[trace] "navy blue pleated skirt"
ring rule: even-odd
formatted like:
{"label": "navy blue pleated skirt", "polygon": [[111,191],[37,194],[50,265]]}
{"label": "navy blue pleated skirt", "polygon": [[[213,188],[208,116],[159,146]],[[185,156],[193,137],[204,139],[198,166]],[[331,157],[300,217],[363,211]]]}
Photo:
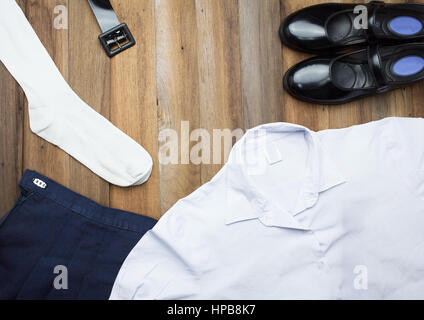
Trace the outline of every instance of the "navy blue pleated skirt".
{"label": "navy blue pleated skirt", "polygon": [[93,299],[97,300],[108,299],[115,279],[124,260],[143,235],[155,225],[156,220],[131,213],[102,206],[84,197],[33,171],[27,170],[20,181],[21,194],[14,208],[0,220],[0,299]]}

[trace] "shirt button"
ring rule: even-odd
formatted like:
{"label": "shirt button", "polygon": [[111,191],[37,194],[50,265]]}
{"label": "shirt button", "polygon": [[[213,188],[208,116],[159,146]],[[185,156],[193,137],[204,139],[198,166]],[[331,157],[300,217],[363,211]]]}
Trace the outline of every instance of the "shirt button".
{"label": "shirt button", "polygon": [[321,270],[325,268],[326,264],[324,260],[325,259],[320,259],[317,264],[318,264],[318,268]]}
{"label": "shirt button", "polygon": [[317,193],[313,192],[306,192],[305,195],[307,199],[317,199],[318,195]]}
{"label": "shirt button", "polygon": [[326,254],[322,251],[318,250],[319,251],[315,251],[315,256],[319,258],[323,258],[325,255]]}

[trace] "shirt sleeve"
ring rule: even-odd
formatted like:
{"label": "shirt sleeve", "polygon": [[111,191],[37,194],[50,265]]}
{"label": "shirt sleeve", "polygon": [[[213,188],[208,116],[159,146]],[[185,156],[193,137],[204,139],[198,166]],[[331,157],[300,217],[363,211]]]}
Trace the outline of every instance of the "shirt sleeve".
{"label": "shirt sleeve", "polygon": [[222,191],[216,186],[217,180],[205,185],[188,197],[181,200],[162,217],[153,229],[145,235],[131,252],[122,266],[114,285],[110,299],[117,300],[135,299],[139,300],[164,299],[168,300],[179,299],[198,299],[200,290],[199,277],[206,272],[216,258],[215,247],[207,244],[216,239],[216,228],[223,225],[224,217],[220,214],[219,201]]}

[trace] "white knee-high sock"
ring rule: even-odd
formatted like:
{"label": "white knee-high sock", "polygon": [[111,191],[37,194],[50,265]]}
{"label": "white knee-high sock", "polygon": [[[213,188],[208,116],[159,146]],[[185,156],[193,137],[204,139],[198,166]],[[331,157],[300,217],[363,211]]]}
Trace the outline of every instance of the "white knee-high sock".
{"label": "white knee-high sock", "polygon": [[128,186],[142,184],[150,177],[153,162],[147,151],[81,100],[64,79],[42,44],[15,0],[0,0],[0,59],[23,89],[28,100],[30,123],[30,127],[33,132],[51,143],[59,147],[82,163],[99,176],[111,183],[120,186]]}

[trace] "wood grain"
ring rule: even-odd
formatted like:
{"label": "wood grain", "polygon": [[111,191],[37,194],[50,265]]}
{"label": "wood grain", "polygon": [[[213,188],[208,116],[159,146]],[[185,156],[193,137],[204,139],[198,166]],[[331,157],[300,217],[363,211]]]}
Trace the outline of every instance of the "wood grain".
{"label": "wood grain", "polygon": [[[23,141],[24,127],[24,95],[23,91],[9,73],[3,64],[0,64],[0,184],[2,187],[0,194],[0,217],[4,216],[7,211],[11,209],[19,194],[20,190],[18,185],[23,169],[23,151],[24,145]],[[25,2],[21,0],[17,1],[21,8],[25,9]]]}
{"label": "wood grain", "polygon": [[284,118],[284,110],[282,84],[282,70],[283,64],[281,43],[278,34],[278,29],[281,22],[280,14],[280,2],[276,0],[259,1],[253,0],[241,0],[239,4],[240,34],[241,62],[240,60],[241,70],[242,102],[244,129],[248,129],[261,124],[269,122],[282,121]]}
{"label": "wood grain", "polygon": [[158,129],[158,117],[156,88],[155,53],[155,9],[153,1],[137,1],[127,0],[125,1],[113,1],[114,7],[121,20],[127,23],[137,42],[136,46],[120,54],[111,60],[111,121],[145,148],[152,156],[154,163],[153,172],[148,182],[141,186],[125,189],[112,186],[110,192],[111,206],[130,211],[145,214],[156,218],[160,218],[159,170],[157,157],[158,151],[157,133]]}
{"label": "wood grain", "polygon": [[[89,105],[95,110],[107,118],[110,118],[110,61],[108,57],[104,55],[101,48],[99,50],[97,36],[100,32],[99,27],[93,15],[87,1],[68,1],[69,26],[68,69],[69,84],[78,95]],[[68,167],[68,177],[67,186],[73,190],[90,198],[106,206],[110,205],[109,198],[109,184],[103,180],[88,169],[72,158],[70,157]]]}
{"label": "wood grain", "polygon": [[[62,151],[34,135],[29,130],[27,106],[23,93],[4,67],[0,64],[0,214],[6,212],[15,202],[19,190],[17,183],[24,169],[31,168],[102,204],[158,218],[176,202],[212,178],[221,167],[226,157],[213,154],[214,130],[247,129],[266,122],[283,121],[301,124],[316,130],[345,127],[391,116],[424,117],[424,86],[422,82],[403,89],[337,106],[325,106],[299,102],[283,91],[282,76],[294,64],[310,56],[282,46],[278,34],[279,25],[286,16],[303,7],[329,1],[321,0],[111,0],[120,20],[128,24],[137,42],[136,46],[111,59],[105,55],[97,40],[100,30],[86,1],[54,0],[18,0],[21,6],[45,46],[67,81],[83,100],[146,148],[154,159],[154,168],[151,178],[145,185],[132,188],[120,188],[109,185]],[[189,153],[203,140],[194,133],[201,128],[209,140],[210,163],[194,164]],[[166,147],[169,140],[159,140],[171,128],[177,135],[178,164],[159,163],[160,157],[170,152]],[[57,30],[53,27],[54,7],[60,4],[67,6],[69,15],[69,29]],[[204,157],[205,148],[197,154]],[[187,124],[188,132],[181,131]]]}
{"label": "wood grain", "polygon": [[[197,40],[198,36],[198,29],[196,15],[196,6],[194,0],[155,0],[156,30],[157,84],[159,118],[159,130],[163,131],[171,129],[178,133],[179,155],[179,164],[160,164],[160,183],[161,211],[164,212],[179,199],[189,194],[201,185],[201,167],[190,163],[189,150],[195,143],[189,143],[190,129],[198,129],[200,124],[199,95],[199,69]],[[161,151],[166,142],[166,141],[160,141]],[[188,131],[184,129],[188,124]]]}
{"label": "wood grain", "polygon": [[[68,5],[67,1],[46,0],[44,1],[26,0],[25,3],[24,11],[30,23],[62,74],[66,80],[69,80],[68,67],[68,30],[56,30],[53,25],[54,19],[54,7],[57,5]],[[26,98],[23,107],[25,113],[24,132],[23,165],[25,169],[30,169],[35,170],[53,179],[62,184],[66,185],[70,182],[69,175],[69,167],[70,157],[66,153],[37,136],[30,131],[29,125],[28,108]]]}
{"label": "wood grain", "polygon": [[1,150],[0,155],[0,184],[2,187],[0,194],[0,217],[4,215],[13,205],[19,193],[18,182],[22,173],[23,130],[23,106],[20,100],[23,94],[14,80],[3,65],[0,65],[0,146]]}
{"label": "wood grain", "polygon": [[[225,138],[220,138],[220,130],[232,130],[243,129],[241,99],[240,58],[240,46],[238,8],[239,0],[201,0],[196,2],[196,13],[198,30],[197,39],[199,82],[199,98],[200,128],[204,129],[209,135],[209,158],[201,166],[201,184],[210,180],[220,169],[222,165],[227,159],[230,149],[235,137],[226,143]],[[221,150],[215,149],[214,145],[219,145]]]}

